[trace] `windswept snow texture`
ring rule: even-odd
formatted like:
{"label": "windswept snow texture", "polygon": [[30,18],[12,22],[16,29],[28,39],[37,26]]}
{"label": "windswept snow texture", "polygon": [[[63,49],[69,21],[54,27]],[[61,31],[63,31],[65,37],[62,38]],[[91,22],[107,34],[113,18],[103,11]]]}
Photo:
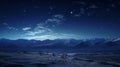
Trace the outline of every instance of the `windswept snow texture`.
{"label": "windswept snow texture", "polygon": [[21,39],[17,40],[1,39],[0,40],[0,67],[120,67],[120,40],[118,39],[113,40],[99,39],[83,40],[65,39],[47,40],[42,41],[36,40],[25,40]]}
{"label": "windswept snow texture", "polygon": [[[120,61],[115,60],[113,59],[113,62],[112,59],[113,57],[114,58],[115,57],[111,55],[113,54],[110,55],[112,56],[110,56],[106,54],[107,55],[100,53],[102,54],[98,53],[88,53],[90,54],[86,53],[86,54],[83,53],[79,54],[81,53],[77,54],[75,53],[61,54],[49,53],[33,52],[21,52],[17,53],[17,52],[12,53],[6,52],[0,52],[0,67],[84,67],[82,66],[87,67],[119,67],[120,64],[119,63]],[[106,59],[104,59],[105,57],[106,55]],[[111,57],[112,58],[109,58],[107,57]]]}

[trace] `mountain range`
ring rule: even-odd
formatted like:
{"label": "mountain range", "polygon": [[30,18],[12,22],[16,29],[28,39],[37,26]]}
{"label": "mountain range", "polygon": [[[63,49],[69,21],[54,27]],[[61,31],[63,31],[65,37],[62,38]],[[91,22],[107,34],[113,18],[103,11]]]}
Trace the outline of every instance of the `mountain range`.
{"label": "mountain range", "polygon": [[71,39],[60,39],[50,40],[48,39],[43,41],[37,40],[32,40],[20,39],[16,40],[4,39],[0,39],[0,51],[40,51],[55,52],[86,52],[93,51],[91,52],[95,51],[93,52],[100,51],[119,51],[120,49],[120,38],[112,39],[96,38],[94,39],[79,40]]}

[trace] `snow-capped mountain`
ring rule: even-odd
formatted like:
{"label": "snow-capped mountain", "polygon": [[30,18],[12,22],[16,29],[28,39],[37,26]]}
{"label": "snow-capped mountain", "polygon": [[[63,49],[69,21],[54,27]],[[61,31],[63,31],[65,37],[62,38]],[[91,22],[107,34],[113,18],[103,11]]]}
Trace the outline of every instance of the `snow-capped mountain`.
{"label": "snow-capped mountain", "polygon": [[34,51],[32,50],[37,51],[35,50],[40,51],[42,50],[43,51],[47,49],[47,50],[60,49],[65,51],[69,50],[73,50],[73,51],[75,50],[80,51],[82,49],[84,51],[88,50],[88,51],[92,50],[96,51],[101,50],[120,50],[120,40],[119,38],[114,40],[110,40],[100,39],[96,38],[98,39],[81,40],[69,39],[63,39],[47,40],[42,41],[38,40],[26,40],[22,39],[14,40],[4,39],[0,39],[0,50],[26,50],[30,51],[28,50]]}

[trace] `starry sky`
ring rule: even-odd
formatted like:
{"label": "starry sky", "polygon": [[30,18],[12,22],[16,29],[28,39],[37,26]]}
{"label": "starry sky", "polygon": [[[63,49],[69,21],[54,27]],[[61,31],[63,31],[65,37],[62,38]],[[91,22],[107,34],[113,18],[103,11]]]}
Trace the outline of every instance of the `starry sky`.
{"label": "starry sky", "polygon": [[79,39],[98,38],[113,38],[120,37],[120,30],[119,32],[120,26],[120,0],[63,0],[65,1],[59,0],[0,0],[0,38],[15,39],[35,39],[39,40],[52,39]]}

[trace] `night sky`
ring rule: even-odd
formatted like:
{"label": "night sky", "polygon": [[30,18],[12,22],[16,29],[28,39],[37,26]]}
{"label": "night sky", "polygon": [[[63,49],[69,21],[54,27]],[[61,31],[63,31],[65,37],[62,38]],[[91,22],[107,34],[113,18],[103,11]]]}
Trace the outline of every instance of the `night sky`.
{"label": "night sky", "polygon": [[39,40],[50,39],[74,39],[79,39],[98,38],[113,38],[120,37],[120,0],[66,0],[62,1],[54,0],[0,0],[0,38],[15,39],[35,39]]}

